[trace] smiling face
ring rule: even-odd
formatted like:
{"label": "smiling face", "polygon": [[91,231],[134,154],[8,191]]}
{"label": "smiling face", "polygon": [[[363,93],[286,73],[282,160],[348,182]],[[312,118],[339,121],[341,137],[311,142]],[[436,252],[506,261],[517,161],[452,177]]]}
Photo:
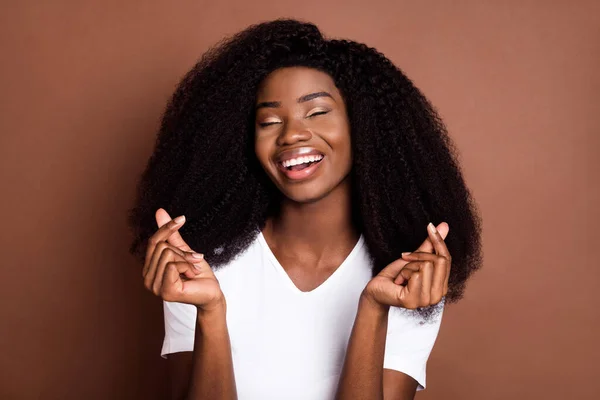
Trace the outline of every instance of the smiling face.
{"label": "smiling face", "polygon": [[352,165],[350,129],[347,113],[343,98],[329,75],[315,69],[303,67],[287,67],[273,71],[262,83],[257,94],[255,130],[255,150],[258,160],[269,177],[286,197],[296,202],[314,202],[326,196],[335,189],[349,190],[349,173]]}

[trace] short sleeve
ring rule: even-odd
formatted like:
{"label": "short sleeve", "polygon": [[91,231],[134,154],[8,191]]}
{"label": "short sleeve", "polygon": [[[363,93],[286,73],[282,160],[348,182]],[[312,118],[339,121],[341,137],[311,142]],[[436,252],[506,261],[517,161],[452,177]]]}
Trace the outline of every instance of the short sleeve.
{"label": "short sleeve", "polygon": [[165,358],[167,354],[180,352],[193,351],[196,319],[197,314],[195,306],[188,304],[163,301],[165,331],[165,335],[161,352],[161,356]]}
{"label": "short sleeve", "polygon": [[414,378],[418,383],[418,390],[423,390],[426,386],[426,364],[438,334],[442,318],[444,304],[442,302],[436,307],[435,314],[425,321],[415,312],[395,307],[390,308],[384,358],[384,368],[400,371]]}

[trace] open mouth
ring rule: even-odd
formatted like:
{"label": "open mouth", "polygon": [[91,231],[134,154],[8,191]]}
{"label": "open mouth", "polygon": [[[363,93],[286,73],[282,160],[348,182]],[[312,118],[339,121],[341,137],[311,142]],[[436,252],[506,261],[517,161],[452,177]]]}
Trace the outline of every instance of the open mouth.
{"label": "open mouth", "polygon": [[324,156],[320,155],[316,155],[314,156],[310,156],[300,157],[293,159],[280,162],[282,168],[288,171],[300,171],[310,167],[311,166],[319,163],[323,160]]}
{"label": "open mouth", "polygon": [[308,179],[310,177],[317,171],[325,156],[321,154],[314,154],[314,155],[295,157],[297,158],[282,161],[277,163],[279,170],[283,172],[288,179],[296,181]]}

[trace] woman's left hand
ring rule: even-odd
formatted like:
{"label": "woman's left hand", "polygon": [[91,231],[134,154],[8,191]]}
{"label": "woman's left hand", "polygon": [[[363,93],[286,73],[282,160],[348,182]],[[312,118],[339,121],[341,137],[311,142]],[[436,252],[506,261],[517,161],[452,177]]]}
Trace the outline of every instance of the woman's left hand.
{"label": "woman's left hand", "polygon": [[378,275],[371,279],[363,291],[363,295],[382,306],[396,306],[411,309],[437,304],[448,291],[448,281],[451,265],[451,257],[444,240],[449,231],[449,225],[443,222],[436,227],[432,223],[427,227],[428,237],[416,251],[411,253],[403,253],[401,258],[386,266]]}

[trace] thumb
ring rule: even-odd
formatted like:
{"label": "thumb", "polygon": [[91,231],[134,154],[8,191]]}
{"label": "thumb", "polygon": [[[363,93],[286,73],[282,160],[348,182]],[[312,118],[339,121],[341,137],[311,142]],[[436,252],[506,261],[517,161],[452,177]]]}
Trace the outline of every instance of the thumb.
{"label": "thumb", "polygon": [[[181,236],[177,229],[167,240],[168,243],[184,251],[193,251],[190,247]],[[171,217],[167,211],[160,207],[155,214],[156,221],[159,228],[173,219]]]}
{"label": "thumb", "polygon": [[[434,248],[433,244],[429,238],[429,236],[419,247],[416,251],[417,252],[421,252],[434,253]],[[443,240],[446,238],[449,232],[449,225],[445,222],[441,222],[436,228]]]}
{"label": "thumb", "polygon": [[436,228],[440,234],[440,235],[444,241],[445,240],[449,232],[449,227],[448,223],[444,222],[442,222]]}

